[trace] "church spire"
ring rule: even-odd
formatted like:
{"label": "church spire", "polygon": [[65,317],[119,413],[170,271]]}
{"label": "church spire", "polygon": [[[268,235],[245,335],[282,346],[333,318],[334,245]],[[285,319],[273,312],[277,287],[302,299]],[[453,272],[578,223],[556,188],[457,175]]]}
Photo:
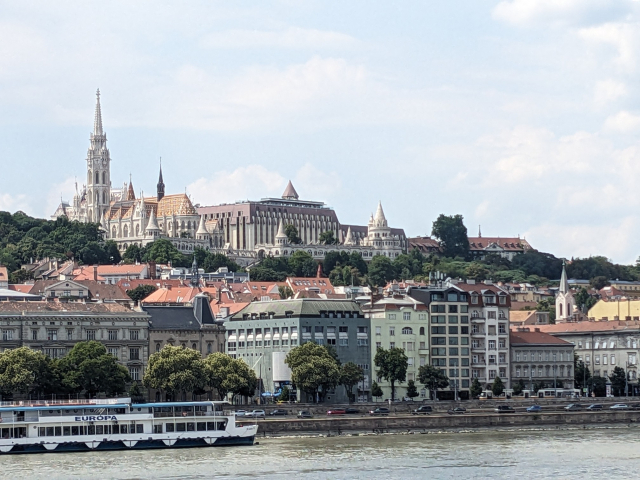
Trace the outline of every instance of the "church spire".
{"label": "church spire", "polygon": [[162,169],[161,160],[161,156],[160,159],[160,164],[159,179],[157,185],[157,200],[159,201],[164,197],[165,193],[165,185],[163,181]]}
{"label": "church spire", "polygon": [[561,276],[559,288],[559,293],[561,293],[565,294],[569,292],[569,286],[566,271],[565,265],[565,261],[563,261],[562,273]]}
{"label": "church spire", "polygon": [[97,97],[95,110],[94,125],[94,130],[93,135],[103,135],[102,117],[101,113],[100,96],[100,91],[101,90],[97,89],[96,96]]}
{"label": "church spire", "polygon": [[126,200],[135,200],[135,192],[132,184],[131,173],[130,176],[130,180],[128,188],[127,196]]}

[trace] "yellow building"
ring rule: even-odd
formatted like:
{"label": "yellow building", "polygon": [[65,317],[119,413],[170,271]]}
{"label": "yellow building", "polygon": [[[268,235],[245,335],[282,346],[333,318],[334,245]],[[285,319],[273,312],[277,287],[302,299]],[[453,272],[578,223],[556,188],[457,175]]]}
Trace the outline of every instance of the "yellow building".
{"label": "yellow building", "polygon": [[588,315],[589,318],[593,318],[597,321],[630,320],[640,320],[640,300],[635,300],[621,299],[619,300],[612,300],[608,301],[600,300],[589,310]]}

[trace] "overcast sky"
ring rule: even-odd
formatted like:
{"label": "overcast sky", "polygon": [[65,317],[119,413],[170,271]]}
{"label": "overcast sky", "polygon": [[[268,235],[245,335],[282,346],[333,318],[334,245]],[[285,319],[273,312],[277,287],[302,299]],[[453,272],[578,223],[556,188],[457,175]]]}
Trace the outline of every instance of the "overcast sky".
{"label": "overcast sky", "polygon": [[167,193],[189,192],[194,203],[211,204],[280,195],[290,178],[302,199],[321,200],[334,207],[342,223],[365,224],[381,199],[390,225],[404,228],[408,236],[430,234],[432,221],[441,213],[463,215],[471,235],[482,225],[483,236],[525,236],[534,247],[564,257],[602,254],[618,262],[631,263],[638,257],[640,229],[640,95],[640,2],[619,0],[309,1],[160,2],[0,1],[0,7],[0,210],[21,210],[40,217],[50,216],[60,200],[72,198],[74,177],[83,182],[97,87],[101,90],[103,120],[112,157],[111,183],[118,187],[132,175],[135,189],[153,195],[161,156]]}

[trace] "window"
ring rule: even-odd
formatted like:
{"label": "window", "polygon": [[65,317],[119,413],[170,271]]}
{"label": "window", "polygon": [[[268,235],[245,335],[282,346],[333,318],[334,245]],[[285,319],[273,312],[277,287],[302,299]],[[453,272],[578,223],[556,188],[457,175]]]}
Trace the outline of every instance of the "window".
{"label": "window", "polygon": [[389,329],[389,335],[391,336],[395,336],[395,328],[394,326],[390,326]]}
{"label": "window", "polygon": [[323,333],[324,331],[324,327],[322,326],[316,325],[314,328],[314,332],[317,333]]}
{"label": "window", "polygon": [[489,343],[489,349],[491,350],[495,350],[496,348],[496,344],[495,340],[491,340],[487,343]]}
{"label": "window", "polygon": [[446,327],[444,326],[432,326],[431,329],[431,333],[434,334],[438,335],[442,335],[446,334]]}
{"label": "window", "polygon": [[411,320],[411,312],[403,312],[403,320],[407,321]]}
{"label": "window", "polygon": [[395,320],[396,318],[396,314],[389,314],[388,317],[389,320]]}
{"label": "window", "polygon": [[448,328],[448,332],[449,334],[453,334],[457,335],[458,333],[458,327],[456,326],[449,326]]}
{"label": "window", "polygon": [[426,313],[422,313],[418,314],[418,319],[421,320],[426,320],[427,318],[427,317]]}
{"label": "window", "polygon": [[116,330],[109,330],[108,333],[108,339],[111,341],[118,340],[118,331]]}
{"label": "window", "polygon": [[380,326],[376,326],[375,328],[375,332],[376,336],[380,336],[381,334],[381,328]]}
{"label": "window", "polygon": [[130,348],[130,360],[139,360],[140,358],[139,352],[140,354],[140,348],[136,347],[134,348]]}
{"label": "window", "polygon": [[2,330],[2,336],[4,341],[13,340],[13,330]]}
{"label": "window", "polygon": [[494,311],[488,311],[487,313],[487,317],[490,319],[496,319],[496,312]]}
{"label": "window", "polygon": [[395,342],[390,342],[389,347],[390,348],[395,348]]}
{"label": "window", "polygon": [[449,355],[456,356],[458,355],[458,348],[456,347],[450,347],[449,350]]}
{"label": "window", "polygon": [[409,335],[413,334],[412,328],[408,327],[404,327],[402,330],[402,334],[405,335]]}
{"label": "window", "polygon": [[434,345],[446,345],[446,337],[432,337],[431,340],[431,344]]}
{"label": "window", "polygon": [[458,338],[456,337],[449,337],[449,345],[458,345]]}
{"label": "window", "polygon": [[446,354],[446,348],[432,348],[431,351],[432,356],[445,356]]}
{"label": "window", "polygon": [[96,331],[94,330],[87,330],[86,333],[86,339],[89,340],[95,340],[96,338]]}
{"label": "window", "polygon": [[119,351],[118,347],[109,347],[107,348],[108,354],[109,354],[117,358],[119,357]]}
{"label": "window", "polygon": [[129,373],[133,381],[139,381],[140,379],[140,368],[138,367],[129,367]]}
{"label": "window", "polygon": [[505,334],[507,333],[506,328],[506,324],[500,323],[499,326],[499,334]]}
{"label": "window", "polygon": [[424,336],[425,334],[425,329],[424,327],[420,327],[419,334],[419,335]]}
{"label": "window", "polygon": [[129,330],[130,336],[130,340],[138,340],[139,338],[139,330]]}
{"label": "window", "polygon": [[434,324],[442,324],[446,323],[446,317],[443,315],[437,315],[431,317],[431,323]]}
{"label": "window", "polygon": [[419,345],[419,349],[422,350],[426,349],[426,343],[424,342],[420,342]]}
{"label": "window", "polygon": [[456,305],[449,305],[449,313],[458,313],[458,306]]}
{"label": "window", "polygon": [[[340,326],[339,329],[339,333],[348,333],[348,326]],[[357,327],[360,328],[364,328],[366,329],[366,327]],[[365,332],[362,333],[366,333],[366,331]]]}
{"label": "window", "polygon": [[458,322],[458,317],[456,316],[451,316],[451,314],[448,318],[448,323],[451,324],[457,324]]}
{"label": "window", "polygon": [[357,346],[368,346],[368,339],[357,339]]}
{"label": "window", "polygon": [[376,349],[382,348],[381,342],[376,342]]}
{"label": "window", "polygon": [[348,338],[340,338],[339,341],[339,345],[344,347],[348,346]]}
{"label": "window", "polygon": [[67,340],[73,340],[73,329],[67,329]]}
{"label": "window", "polygon": [[38,330],[32,330],[32,340],[38,340]]}

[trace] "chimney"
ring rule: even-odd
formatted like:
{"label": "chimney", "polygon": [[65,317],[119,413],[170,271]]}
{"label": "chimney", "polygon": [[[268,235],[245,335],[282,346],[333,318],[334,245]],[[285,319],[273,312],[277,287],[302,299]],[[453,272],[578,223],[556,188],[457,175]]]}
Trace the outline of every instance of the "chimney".
{"label": "chimney", "polygon": [[540,328],[535,328],[534,331],[540,333],[541,329],[540,331]]}
{"label": "chimney", "polygon": [[217,288],[216,289],[216,299],[219,304],[221,301],[221,286]]}
{"label": "chimney", "polygon": [[169,284],[165,285],[165,286],[167,290],[171,290],[171,286],[172,285]]}
{"label": "chimney", "polygon": [[321,278],[322,276],[322,263],[319,262],[318,265],[316,276],[316,278]]}
{"label": "chimney", "polygon": [[93,280],[97,282],[98,278],[98,267],[99,266],[95,265],[93,267]]}

